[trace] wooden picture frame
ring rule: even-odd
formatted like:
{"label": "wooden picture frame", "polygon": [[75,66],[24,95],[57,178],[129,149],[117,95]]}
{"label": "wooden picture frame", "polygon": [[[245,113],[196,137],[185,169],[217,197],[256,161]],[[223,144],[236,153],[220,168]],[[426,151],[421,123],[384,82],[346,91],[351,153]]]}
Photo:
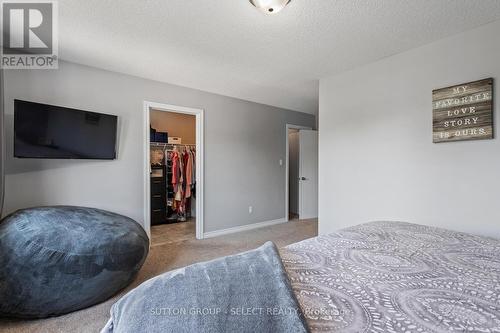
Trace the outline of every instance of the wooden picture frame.
{"label": "wooden picture frame", "polygon": [[493,78],[485,79],[439,89],[433,91],[433,142],[437,143],[454,141],[475,140],[493,139],[494,135],[493,112]]}

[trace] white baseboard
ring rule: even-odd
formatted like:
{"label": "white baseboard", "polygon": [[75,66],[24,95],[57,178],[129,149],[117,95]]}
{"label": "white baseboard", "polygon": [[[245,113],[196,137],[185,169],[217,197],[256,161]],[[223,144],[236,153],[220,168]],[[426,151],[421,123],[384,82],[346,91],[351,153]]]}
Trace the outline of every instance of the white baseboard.
{"label": "white baseboard", "polygon": [[274,220],[255,223],[252,224],[235,227],[209,232],[204,233],[204,238],[211,238],[229,234],[241,232],[255,229],[274,225],[284,223],[289,221],[285,217],[280,219]]}

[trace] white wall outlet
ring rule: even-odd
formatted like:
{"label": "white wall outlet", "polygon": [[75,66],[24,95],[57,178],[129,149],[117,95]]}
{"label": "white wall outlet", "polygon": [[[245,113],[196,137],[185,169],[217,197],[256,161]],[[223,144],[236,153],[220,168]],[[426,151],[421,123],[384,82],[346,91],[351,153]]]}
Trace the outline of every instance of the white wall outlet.
{"label": "white wall outlet", "polygon": [[283,161],[281,158],[279,161],[279,165],[282,166],[283,166]]}
{"label": "white wall outlet", "polygon": [[253,213],[253,207],[251,206],[249,206],[248,210],[250,215],[251,214]]}

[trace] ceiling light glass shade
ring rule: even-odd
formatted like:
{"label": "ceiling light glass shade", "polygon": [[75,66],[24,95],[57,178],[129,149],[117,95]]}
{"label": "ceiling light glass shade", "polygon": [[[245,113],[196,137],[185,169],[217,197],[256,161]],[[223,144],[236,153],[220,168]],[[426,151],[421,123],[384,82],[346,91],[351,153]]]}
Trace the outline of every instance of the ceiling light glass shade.
{"label": "ceiling light glass shade", "polygon": [[277,13],[283,9],[291,0],[250,0],[251,3],[261,11],[267,14],[273,14]]}

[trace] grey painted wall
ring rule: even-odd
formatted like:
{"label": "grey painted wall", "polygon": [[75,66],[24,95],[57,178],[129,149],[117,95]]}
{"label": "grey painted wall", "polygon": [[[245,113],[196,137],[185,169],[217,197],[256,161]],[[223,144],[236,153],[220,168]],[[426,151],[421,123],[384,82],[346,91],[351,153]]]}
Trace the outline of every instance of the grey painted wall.
{"label": "grey painted wall", "polygon": [[[399,220],[443,227],[478,234],[500,237],[500,211],[498,207],[500,187],[500,142],[498,138],[493,140],[432,144],[432,90],[488,77],[495,77],[495,96],[500,97],[500,44],[498,40],[500,20],[488,25],[363,67],[337,76],[320,80],[320,233],[324,234],[343,227],[373,220]],[[496,132],[498,137],[499,120],[497,103],[495,107]]]}
{"label": "grey painted wall", "polygon": [[3,69],[0,69],[0,218],[3,210],[4,196],[4,147],[5,143],[4,136],[4,105],[3,101],[4,97],[4,73]]}
{"label": "grey painted wall", "polygon": [[[38,70],[6,71],[6,133],[7,137],[6,192],[5,213],[28,206],[60,204],[82,205],[106,209],[129,216],[143,223],[143,100],[205,109],[205,232],[282,218],[285,210],[285,166],[279,166],[279,160],[285,158],[286,123],[310,126],[316,124],[314,116],[167,84],[142,79],[74,64],[62,62],[56,71]],[[13,99],[21,99],[119,115],[119,136],[118,159],[114,161],[21,160],[13,158]],[[248,205],[253,205],[253,215],[248,213]]]}

